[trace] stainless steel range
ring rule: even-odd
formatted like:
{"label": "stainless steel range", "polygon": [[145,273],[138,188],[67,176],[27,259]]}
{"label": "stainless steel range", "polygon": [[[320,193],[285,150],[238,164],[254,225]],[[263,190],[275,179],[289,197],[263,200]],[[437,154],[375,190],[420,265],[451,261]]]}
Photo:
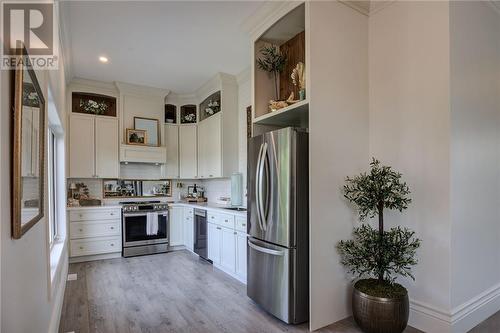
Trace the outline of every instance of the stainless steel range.
{"label": "stainless steel range", "polygon": [[123,248],[122,255],[126,257],[151,254],[167,252],[169,247],[168,220],[168,205],[159,201],[147,201],[145,202],[121,202],[122,207],[123,241]]}

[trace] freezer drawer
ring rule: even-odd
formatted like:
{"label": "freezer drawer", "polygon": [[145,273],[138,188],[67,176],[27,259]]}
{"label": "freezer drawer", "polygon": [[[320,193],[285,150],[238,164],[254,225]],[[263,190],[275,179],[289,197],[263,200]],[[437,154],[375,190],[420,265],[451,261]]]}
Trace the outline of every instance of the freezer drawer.
{"label": "freezer drawer", "polygon": [[297,293],[302,289],[296,285],[302,281],[297,281],[296,269],[295,265],[296,259],[296,250],[282,247],[274,245],[249,237],[247,252],[248,260],[247,283],[247,295],[265,310],[285,322],[293,324],[297,324],[308,320],[308,295],[302,295]]}

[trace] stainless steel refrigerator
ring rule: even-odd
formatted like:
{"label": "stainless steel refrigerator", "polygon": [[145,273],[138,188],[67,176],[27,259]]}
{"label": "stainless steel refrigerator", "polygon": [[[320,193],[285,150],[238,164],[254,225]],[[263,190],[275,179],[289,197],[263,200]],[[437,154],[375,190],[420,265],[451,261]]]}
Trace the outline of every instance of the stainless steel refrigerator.
{"label": "stainless steel refrigerator", "polygon": [[248,139],[248,218],[247,229],[248,233],[247,264],[247,295],[268,312],[287,323],[298,324],[309,320],[309,243],[308,226],[309,222],[308,165],[308,134],[303,130],[290,127],[270,132]]}

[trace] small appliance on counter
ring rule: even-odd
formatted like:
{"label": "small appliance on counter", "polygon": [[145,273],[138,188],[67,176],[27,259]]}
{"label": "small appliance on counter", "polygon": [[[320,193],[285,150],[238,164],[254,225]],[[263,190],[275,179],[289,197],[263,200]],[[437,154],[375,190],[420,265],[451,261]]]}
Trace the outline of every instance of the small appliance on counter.
{"label": "small appliance on counter", "polygon": [[123,241],[122,255],[126,257],[159,253],[163,253],[169,251],[169,233],[168,210],[168,203],[157,201],[143,201],[141,202],[119,202],[122,206]]}

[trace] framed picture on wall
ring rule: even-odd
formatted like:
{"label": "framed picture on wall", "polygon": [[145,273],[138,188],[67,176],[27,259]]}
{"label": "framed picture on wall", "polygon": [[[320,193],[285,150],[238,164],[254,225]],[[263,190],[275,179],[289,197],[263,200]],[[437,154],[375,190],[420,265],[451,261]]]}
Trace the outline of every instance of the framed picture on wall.
{"label": "framed picture on wall", "polygon": [[144,130],[131,129],[127,129],[126,132],[127,144],[134,145],[147,145],[147,132]]}
{"label": "framed picture on wall", "polygon": [[134,129],[138,130],[142,130],[146,131],[147,141],[147,145],[152,146],[159,146],[160,144],[159,127],[159,123],[158,119],[145,118],[139,117],[134,117]]}

